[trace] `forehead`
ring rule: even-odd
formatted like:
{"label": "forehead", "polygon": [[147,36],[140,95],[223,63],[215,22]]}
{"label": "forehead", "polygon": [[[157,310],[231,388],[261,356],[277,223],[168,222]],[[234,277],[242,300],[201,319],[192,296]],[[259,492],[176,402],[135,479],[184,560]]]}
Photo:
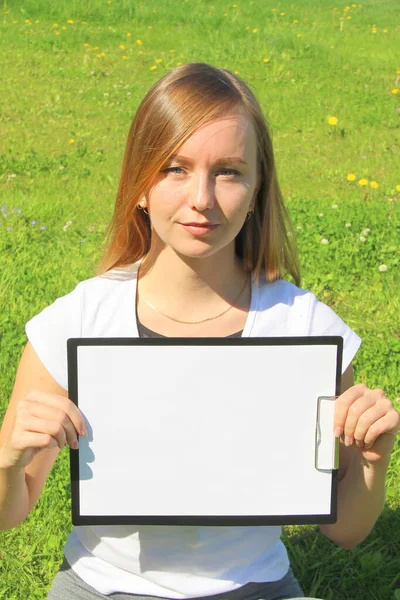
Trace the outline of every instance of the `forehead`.
{"label": "forehead", "polygon": [[216,157],[231,156],[240,156],[244,159],[251,160],[256,159],[257,149],[257,142],[253,124],[248,118],[241,114],[237,113],[233,113],[204,125],[195,131],[180,148],[178,154],[182,155],[195,159],[206,156],[211,159]]}

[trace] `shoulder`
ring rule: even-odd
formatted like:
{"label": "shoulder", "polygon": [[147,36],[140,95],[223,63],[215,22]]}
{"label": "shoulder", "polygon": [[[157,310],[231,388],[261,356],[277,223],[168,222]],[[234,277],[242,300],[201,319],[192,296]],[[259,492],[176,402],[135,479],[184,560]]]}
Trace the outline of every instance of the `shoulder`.
{"label": "shoulder", "polygon": [[279,280],[272,282],[268,282],[265,278],[265,276],[261,276],[258,283],[259,305],[259,309],[261,310],[277,304],[282,304],[286,306],[288,311],[291,307],[301,305],[305,307],[310,305],[317,300],[314,294],[308,290],[303,289],[285,280]]}

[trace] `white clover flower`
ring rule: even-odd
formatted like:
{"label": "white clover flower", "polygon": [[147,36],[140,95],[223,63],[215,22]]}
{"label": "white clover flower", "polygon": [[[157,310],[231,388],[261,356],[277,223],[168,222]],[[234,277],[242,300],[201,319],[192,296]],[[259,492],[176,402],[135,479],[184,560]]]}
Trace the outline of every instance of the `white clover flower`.
{"label": "white clover flower", "polygon": [[365,237],[361,235],[359,239],[360,239],[361,242],[365,242],[366,241],[366,237]]}
{"label": "white clover flower", "polygon": [[303,229],[303,226],[299,225],[297,226],[297,230],[299,230],[299,231]]}
{"label": "white clover flower", "polygon": [[349,222],[348,221],[345,225],[345,227],[348,227],[346,228],[351,227],[351,223]]}
{"label": "white clover flower", "polygon": [[324,216],[324,213],[321,213],[317,216],[322,217]]}
{"label": "white clover flower", "polygon": [[337,209],[338,207],[338,205],[337,204],[333,204],[332,207],[332,209]]}
{"label": "white clover flower", "polygon": [[368,228],[367,228],[363,230],[362,233],[362,234],[366,236],[367,235],[369,234],[371,230]]}
{"label": "white clover flower", "polygon": [[73,222],[70,220],[64,225],[63,230],[64,232],[68,230],[66,229],[68,229],[70,225],[72,225]]}
{"label": "white clover flower", "polygon": [[387,265],[383,264],[378,267],[378,268],[380,272],[386,272],[388,269]]}
{"label": "white clover flower", "polygon": [[319,242],[323,245],[328,245],[329,243],[329,241],[328,240],[324,238],[325,239],[323,239]]}

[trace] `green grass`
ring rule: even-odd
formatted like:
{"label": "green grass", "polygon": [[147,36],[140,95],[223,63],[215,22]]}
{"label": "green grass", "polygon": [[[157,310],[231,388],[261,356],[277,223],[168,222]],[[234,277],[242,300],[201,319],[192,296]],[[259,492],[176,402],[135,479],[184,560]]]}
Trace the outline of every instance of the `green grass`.
{"label": "green grass", "polygon": [[[356,380],[383,387],[398,407],[400,392],[399,198],[400,172],[400,95],[391,91],[400,88],[400,33],[397,0],[368,1],[344,11],[345,4],[304,0],[274,4],[239,0],[235,2],[137,2],[17,0],[4,4],[0,20],[0,67],[3,77],[0,99],[0,208],[8,205],[0,214],[0,413],[6,408],[25,338],[24,323],[57,297],[71,290],[79,280],[92,276],[101,252],[102,236],[112,212],[126,135],[135,110],[149,85],[179,62],[203,61],[238,72],[255,91],[271,124],[281,185],[297,230],[304,285],[332,307],[364,340],[355,362]],[[396,445],[388,477],[386,507],[371,536],[350,553],[336,547],[311,527],[286,529],[285,538],[294,567],[306,593],[331,600],[394,600],[400,572],[400,488],[397,475],[400,465],[400,444]],[[68,456],[64,451],[55,466],[36,508],[20,528],[0,534],[0,600],[43,599],[61,560],[63,544],[70,530]],[[357,183],[362,177],[380,184],[377,189]],[[327,123],[330,116],[339,118],[336,127]],[[357,174],[354,183],[346,180],[349,173]]]}

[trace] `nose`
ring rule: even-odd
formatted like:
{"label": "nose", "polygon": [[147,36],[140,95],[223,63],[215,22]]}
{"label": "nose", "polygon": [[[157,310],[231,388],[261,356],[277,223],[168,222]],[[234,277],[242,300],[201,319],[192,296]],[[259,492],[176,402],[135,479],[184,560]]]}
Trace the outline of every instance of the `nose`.
{"label": "nose", "polygon": [[200,211],[204,211],[213,208],[215,203],[215,197],[214,184],[207,174],[200,174],[195,176],[193,176],[191,181],[190,198],[190,202],[192,207]]}

